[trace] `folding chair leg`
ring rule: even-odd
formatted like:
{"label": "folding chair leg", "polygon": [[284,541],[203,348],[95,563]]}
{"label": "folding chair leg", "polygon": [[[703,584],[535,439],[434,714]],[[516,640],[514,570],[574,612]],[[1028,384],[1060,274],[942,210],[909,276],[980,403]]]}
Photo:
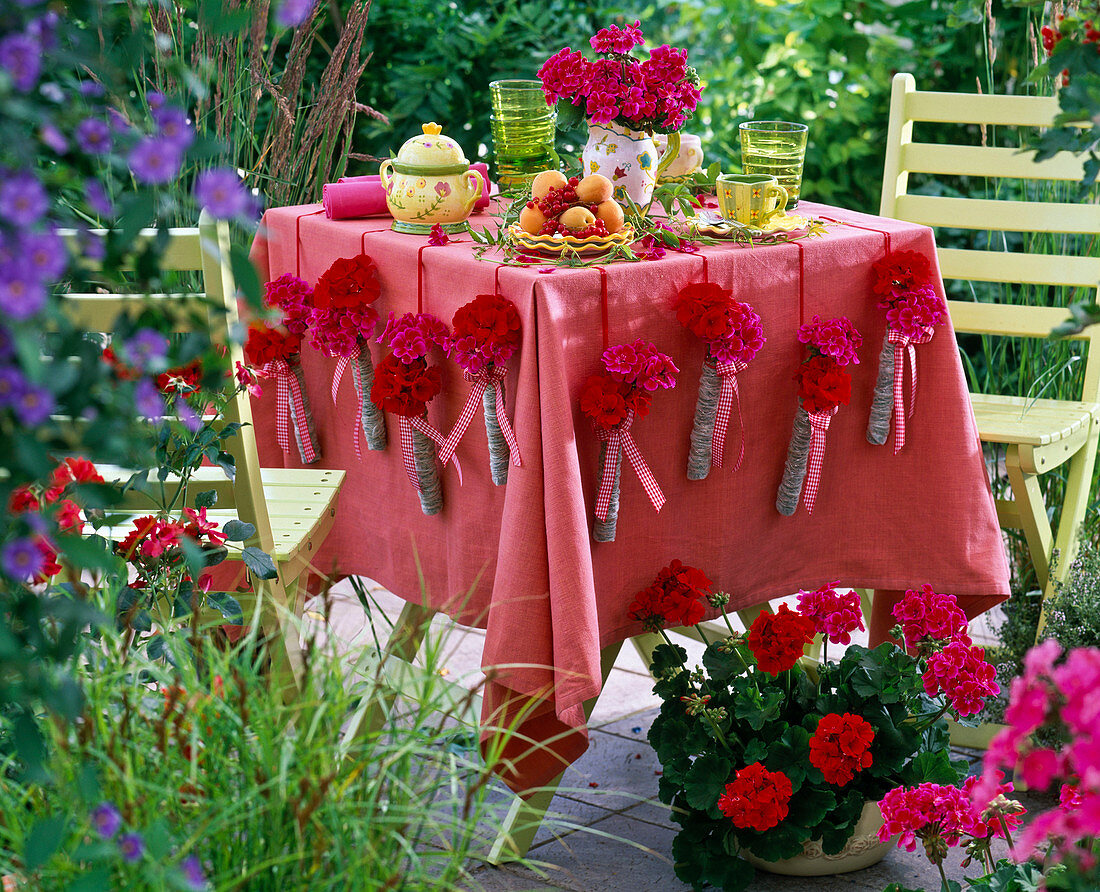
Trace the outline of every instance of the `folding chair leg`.
{"label": "folding chair leg", "polygon": [[290,595],[279,579],[271,580],[259,580],[253,577],[253,588],[257,590],[256,597],[260,598],[261,622],[267,645],[267,650],[273,682],[282,691],[284,702],[291,703],[297,700],[302,690],[305,671],[298,625]]}
{"label": "folding chair leg", "polygon": [[[546,785],[523,797],[517,797],[505,818],[499,833],[487,857],[487,862],[494,865],[524,857],[528,851],[549,807],[565,772]],[[601,653],[601,692],[614,665],[622,646],[621,642],[605,647]],[[583,706],[586,722],[598,701],[598,695],[585,702]]]}
{"label": "folding chair leg", "polygon": [[653,652],[658,645],[664,642],[659,634],[650,632],[636,636],[630,640],[638,655],[647,669],[651,666],[653,659]]}
{"label": "folding chair leg", "polygon": [[1023,529],[1040,588],[1045,591],[1048,587],[1050,575],[1050,559],[1053,543],[1053,537],[1037,475],[1027,472],[1021,467],[1018,447],[1010,446],[1006,453],[1006,470],[1018,509],[1020,524]]}

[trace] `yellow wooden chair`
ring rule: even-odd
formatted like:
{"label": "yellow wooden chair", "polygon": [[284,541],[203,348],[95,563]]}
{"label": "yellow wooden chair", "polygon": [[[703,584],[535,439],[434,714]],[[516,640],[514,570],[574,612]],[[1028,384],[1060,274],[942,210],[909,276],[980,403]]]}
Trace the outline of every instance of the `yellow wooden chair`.
{"label": "yellow wooden chair", "polygon": [[[912,194],[910,174],[1071,183],[1083,180],[1082,160],[1067,152],[1037,163],[1033,152],[985,144],[985,136],[996,128],[1040,128],[1050,126],[1058,108],[1056,98],[917,92],[912,74],[896,74],[893,83],[880,212],[884,216],[942,228],[1016,233],[1091,234],[1091,255],[1035,254],[1003,250],[940,249],[938,253],[943,279],[1091,289],[1094,296],[1100,276],[1096,237],[1100,232],[1100,208],[1094,202],[1028,201]],[[1001,527],[1022,529],[1044,598],[1050,595],[1055,582],[1064,579],[1075,554],[1078,534],[1088,506],[1100,425],[1100,351],[1094,349],[1100,326],[1093,326],[1074,336],[1087,350],[1079,401],[1040,398],[1038,392],[1023,397],[972,393],[972,403],[981,441],[1005,447],[1004,463],[1013,499],[997,501]],[[949,311],[955,331],[1014,338],[1044,338],[1069,315],[1063,308],[950,300]],[[934,144],[913,141],[914,121],[923,134],[925,126],[969,125],[969,132],[981,135],[981,145]],[[1066,477],[1058,527],[1053,531],[1039,484],[1040,476],[1057,470]],[[1046,369],[1029,369],[1021,371],[1034,383]]]}
{"label": "yellow wooden chair", "polygon": [[[297,620],[298,585],[312,568],[311,560],[334,522],[337,497],[345,475],[343,471],[304,469],[269,469],[260,467],[248,393],[240,393],[231,400],[224,413],[225,421],[243,425],[238,435],[229,439],[225,448],[235,457],[235,476],[231,482],[219,468],[202,468],[190,479],[184,505],[192,506],[197,492],[216,490],[217,504],[207,515],[222,525],[235,517],[254,526],[257,532],[246,544],[260,548],[273,558],[279,575],[272,580],[251,579],[266,639],[279,644],[270,650],[274,670],[287,685],[288,696],[299,684],[302,666]],[[242,348],[230,334],[240,330],[236,289],[229,263],[229,231],[227,223],[214,221],[204,211],[197,227],[172,229],[162,263],[163,270],[200,272],[207,301],[209,330],[213,340],[226,346],[230,368],[243,359]],[[109,333],[120,314],[156,302],[179,302],[181,294],[67,293],[62,305],[74,323],[90,331]],[[148,497],[132,490],[116,513],[148,514],[154,506]],[[102,468],[105,478],[125,480],[132,471]],[[181,329],[191,323],[191,314],[175,314]],[[142,232],[141,239],[154,239],[158,234],[153,230]],[[180,487],[180,481],[170,477],[165,485]],[[65,233],[72,245],[78,245],[74,233]]]}

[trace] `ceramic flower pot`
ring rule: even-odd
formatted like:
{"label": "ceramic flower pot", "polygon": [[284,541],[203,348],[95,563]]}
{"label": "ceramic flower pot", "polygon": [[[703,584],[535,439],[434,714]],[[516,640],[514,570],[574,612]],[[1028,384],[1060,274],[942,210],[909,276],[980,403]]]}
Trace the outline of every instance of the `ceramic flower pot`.
{"label": "ceramic flower pot", "polygon": [[615,188],[614,198],[623,203],[627,197],[636,204],[643,207],[649,203],[657,180],[658,159],[660,154],[652,138],[644,132],[630,130],[616,123],[598,124],[590,123],[588,140],[582,151],[583,170],[585,174],[599,173],[611,180]]}
{"label": "ceramic flower pot", "polygon": [[475,203],[482,193],[484,182],[479,172],[471,169],[458,143],[441,133],[441,127],[434,123],[422,125],[423,134],[407,140],[395,159],[388,159],[380,165],[380,179],[386,194],[387,206],[395,221],[392,228],[397,231],[418,234],[428,234],[434,224],[440,224],[447,233],[463,232]]}
{"label": "ceramic flower pot", "polygon": [[820,876],[840,874],[862,869],[881,861],[895,844],[893,839],[883,842],[879,842],[878,831],[884,823],[878,802],[866,802],[853,833],[842,851],[834,855],[825,854],[819,840],[804,842],[803,854],[777,861],[768,861],[757,857],[746,849],[741,849],[740,856],[754,867],[769,873],[792,876]]}

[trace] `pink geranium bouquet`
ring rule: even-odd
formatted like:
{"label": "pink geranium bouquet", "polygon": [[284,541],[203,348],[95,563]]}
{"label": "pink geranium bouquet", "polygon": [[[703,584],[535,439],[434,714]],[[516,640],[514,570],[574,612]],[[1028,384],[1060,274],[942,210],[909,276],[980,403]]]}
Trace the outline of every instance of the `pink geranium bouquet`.
{"label": "pink geranium bouquet", "polygon": [[633,130],[667,133],[678,131],[691,116],[700,98],[699,78],[694,69],[687,66],[687,51],[663,45],[652,49],[647,60],[641,61],[631,55],[632,49],[645,43],[638,21],[622,28],[613,25],[599,31],[589,42],[601,59],[589,60],[578,51],[565,47],[549,58],[538,71],[548,103],[567,98],[572,105],[580,107],[591,122],[599,124],[614,122]]}

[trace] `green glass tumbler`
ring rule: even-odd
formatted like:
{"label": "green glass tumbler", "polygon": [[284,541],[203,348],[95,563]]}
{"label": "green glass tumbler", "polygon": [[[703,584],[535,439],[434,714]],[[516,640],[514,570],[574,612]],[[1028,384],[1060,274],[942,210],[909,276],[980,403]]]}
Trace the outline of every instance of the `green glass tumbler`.
{"label": "green glass tumbler", "polygon": [[489,84],[492,107],[490,121],[493,139],[495,178],[503,192],[516,192],[527,189],[536,174],[547,169],[558,169],[560,162],[554,146],[556,119],[556,110],[545,99],[540,81],[512,79],[495,81]]}
{"label": "green glass tumbler", "polygon": [[808,134],[808,126],[804,124],[779,121],[751,121],[740,124],[740,134],[742,169],[744,174],[764,174],[775,176],[780,184],[787,190],[789,197],[787,209],[795,207],[799,201]]}

